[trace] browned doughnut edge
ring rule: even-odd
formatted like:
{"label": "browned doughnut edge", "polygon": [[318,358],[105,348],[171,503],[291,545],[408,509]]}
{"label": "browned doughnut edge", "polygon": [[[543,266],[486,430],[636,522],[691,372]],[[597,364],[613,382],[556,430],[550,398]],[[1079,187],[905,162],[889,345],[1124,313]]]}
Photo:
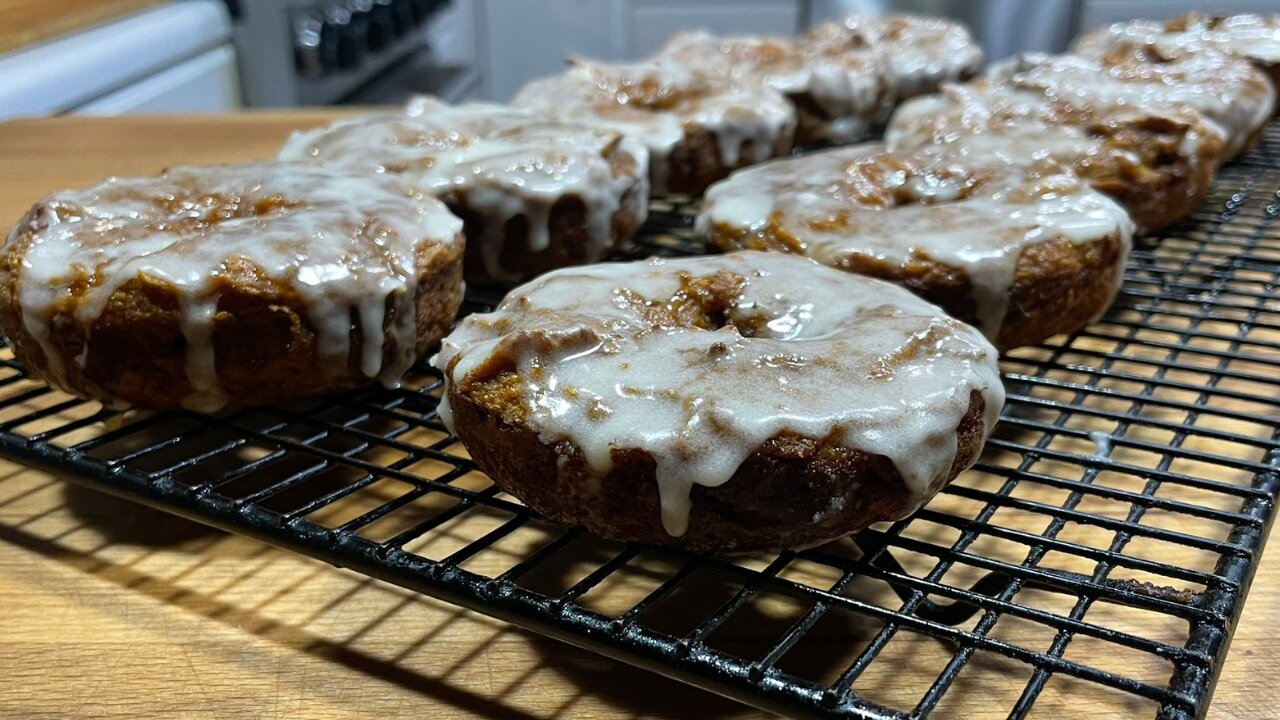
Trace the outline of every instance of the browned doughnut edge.
{"label": "browned doughnut edge", "polygon": [[[709,185],[726,177],[734,170],[788,153],[793,143],[793,133],[781,133],[772,148],[767,148],[761,153],[750,139],[743,144],[738,162],[730,166],[722,162],[715,133],[707,128],[687,131],[683,139],[673,147],[666,161],[666,194],[701,195]],[[657,158],[651,158],[651,162],[658,162]]]}
{"label": "browned doughnut edge", "polygon": [[[1018,258],[1007,312],[994,343],[1001,350],[1038,343],[1056,334],[1073,332],[1085,326],[1108,306],[1112,297],[1112,278],[1123,260],[1121,239],[1112,235],[1093,242],[1079,243],[1060,237],[1027,247]],[[968,323],[977,321],[971,282],[964,271],[919,254],[906,265],[892,265],[871,256],[856,253],[845,256],[832,266],[847,271],[893,281],[940,307],[951,316]],[[710,243],[723,250],[751,249],[800,252],[798,241],[783,234],[772,225],[757,234],[716,224],[711,231]]]}
{"label": "browned doughnut edge", "polygon": [[[900,518],[914,510],[901,477],[887,457],[843,448],[833,438],[811,439],[784,432],[768,440],[742,464],[729,481],[717,487],[693,486],[689,530],[683,537],[670,537],[662,527],[654,458],[640,450],[613,450],[613,469],[602,476],[591,471],[577,446],[569,439],[545,445],[534,432],[498,407],[483,404],[455,383],[449,391],[455,429],[474,461],[498,486],[548,518],[569,525],[581,524],[604,538],[684,548],[696,551],[749,551],[812,546],[857,531],[877,522]],[[975,461],[982,445],[984,400],[978,391],[971,393],[969,409],[957,426],[958,451],[947,478],[930,489],[930,497]]]}
{"label": "browned doughnut edge", "polygon": [[[219,303],[214,321],[213,343],[217,374],[230,407],[267,404],[359,387],[372,382],[359,369],[361,334],[353,328],[349,361],[345,368],[321,361],[316,347],[317,335],[307,316],[306,304],[292,287],[266,277],[254,264],[244,260],[228,262],[228,272],[218,280]],[[112,294],[100,316],[88,327],[77,323],[72,312],[80,294],[68,299],[55,310],[50,337],[63,362],[69,391],[111,405],[125,404],[152,409],[179,408],[181,399],[192,394],[184,366],[186,342],[180,328],[178,295],[173,285],[141,275],[125,283]],[[417,355],[421,356],[436,347],[454,319],[462,299],[463,238],[459,235],[452,244],[421,243],[416,252]],[[0,327],[12,343],[17,359],[37,376],[49,377],[49,361],[40,345],[23,324],[17,284],[26,243],[19,238],[0,259]],[[393,303],[389,299],[384,329],[394,322]],[[83,367],[74,359],[83,352],[88,337],[89,350]],[[395,342],[388,332],[383,349],[390,352]]]}
{"label": "browned doughnut edge", "polygon": [[1215,136],[1206,135],[1200,139],[1198,156],[1190,158],[1182,151],[1183,139],[1193,128],[1176,119],[1151,116],[1135,121],[1112,123],[1104,119],[1092,122],[1086,130],[1101,142],[1101,151],[1081,158],[1075,163],[1076,170],[1093,188],[1110,196],[1125,208],[1139,227],[1147,231],[1159,230],[1181,220],[1200,206],[1207,195],[1221,158],[1223,142]]}
{"label": "browned doughnut edge", "polygon": [[[522,282],[554,269],[600,261],[591,248],[586,206],[581,198],[575,195],[567,195],[556,200],[549,213],[549,243],[546,249],[539,251],[530,250],[528,217],[520,214],[508,220],[504,227],[499,263],[503,270],[520,277],[515,282]],[[463,193],[441,198],[452,212],[464,221],[464,235],[473,239],[467,245],[464,267],[467,282],[479,285],[507,285],[512,283],[490,277],[486,271],[481,246],[487,240],[492,216],[477,211],[468,204]],[[641,223],[641,211],[637,190],[634,185],[623,194],[619,208],[612,214],[610,224],[610,245],[606,252],[619,249],[627,244]]]}
{"label": "browned doughnut edge", "polygon": [[[531,250],[529,219],[523,214],[508,219],[503,228],[498,261],[503,271],[523,282],[553,269],[596,262],[602,259],[592,247],[585,200],[575,194],[565,194],[553,203],[548,214],[548,247],[539,251]],[[629,177],[632,181],[620,198],[618,208],[610,218],[610,244],[604,254],[621,248],[633,237],[647,211],[641,202],[639,168],[634,157],[618,150],[616,143],[605,150],[604,155],[612,166],[614,178]],[[464,221],[464,235],[472,239],[467,245],[464,265],[466,282],[481,285],[508,285],[511,281],[488,276],[483,258],[483,245],[491,238],[493,217],[470,206],[465,192],[453,192],[441,198],[453,213]]]}

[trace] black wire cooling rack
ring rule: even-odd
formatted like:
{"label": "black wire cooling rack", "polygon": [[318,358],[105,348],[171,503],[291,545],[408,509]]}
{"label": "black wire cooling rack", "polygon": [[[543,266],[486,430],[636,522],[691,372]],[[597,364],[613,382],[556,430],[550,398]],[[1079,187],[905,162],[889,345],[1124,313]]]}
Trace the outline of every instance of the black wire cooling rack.
{"label": "black wire cooling rack", "polygon": [[[1080,333],[1009,353],[1002,366],[1011,396],[999,429],[978,464],[912,518],[813,550],[749,557],[698,556],[598,540],[581,529],[550,525],[488,482],[436,418],[439,377],[420,367],[401,390],[369,389],[290,407],[260,408],[210,418],[179,413],[117,415],[34,382],[6,350],[0,372],[0,452],[84,484],[346,567],[782,714],[818,717],[908,717],[944,711],[958,691],[997,676],[1013,691],[982,697],[986,709],[1023,718],[1056,682],[1075,692],[1119,693],[1126,713],[1176,718],[1203,716],[1273,516],[1280,478],[1280,127],[1273,124],[1262,146],[1221,172],[1209,203],[1185,224],[1135,250],[1121,298],[1105,319]],[[633,255],[697,253],[687,204],[658,204]],[[889,692],[867,678],[893,676],[900,665],[911,680]],[[474,296],[466,309],[473,312],[493,299]]]}

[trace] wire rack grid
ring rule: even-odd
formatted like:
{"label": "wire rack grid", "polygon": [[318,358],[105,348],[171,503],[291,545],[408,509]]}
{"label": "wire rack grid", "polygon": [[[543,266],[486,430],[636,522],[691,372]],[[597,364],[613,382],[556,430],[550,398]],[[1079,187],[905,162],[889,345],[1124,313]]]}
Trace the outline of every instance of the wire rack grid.
{"label": "wire rack grid", "polygon": [[[179,413],[119,415],[55,391],[29,376],[6,349],[0,359],[0,454],[57,471],[69,479],[367,574],[776,712],[796,716],[897,718],[963,712],[969,700],[1011,717],[1029,717],[1043,698],[1098,692],[1124,712],[1178,718],[1203,716],[1266,537],[1280,484],[1280,160],[1280,124],[1273,124],[1260,147],[1222,171],[1205,208],[1164,236],[1139,242],[1119,300],[1105,318],[1082,332],[1009,353],[1001,364],[1010,399],[999,428],[979,462],[914,517],[818,548],[780,554],[720,557],[613,543],[544,521],[484,478],[436,416],[439,376],[419,366],[400,390],[373,388],[287,407],[259,408],[210,417]],[[651,219],[627,256],[698,254],[688,202],[655,202]],[[463,312],[482,310],[496,299],[475,295]],[[995,675],[1009,691],[989,691]]]}

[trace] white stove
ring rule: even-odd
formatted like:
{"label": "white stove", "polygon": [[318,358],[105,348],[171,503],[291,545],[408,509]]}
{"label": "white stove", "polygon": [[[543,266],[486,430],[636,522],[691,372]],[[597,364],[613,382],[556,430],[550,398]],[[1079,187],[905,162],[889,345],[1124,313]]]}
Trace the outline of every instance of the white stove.
{"label": "white stove", "polygon": [[222,0],[187,0],[164,5],[35,46],[0,55],[0,117],[59,114],[118,114],[136,112],[215,112],[231,110],[241,105],[229,16]]}

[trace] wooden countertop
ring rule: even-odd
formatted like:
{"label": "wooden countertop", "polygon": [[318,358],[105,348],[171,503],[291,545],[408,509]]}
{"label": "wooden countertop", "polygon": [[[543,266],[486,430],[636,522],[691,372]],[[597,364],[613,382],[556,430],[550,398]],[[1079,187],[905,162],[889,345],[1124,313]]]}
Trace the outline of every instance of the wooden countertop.
{"label": "wooden countertop", "polygon": [[[430,718],[757,717],[757,711],[411,593],[238,537],[219,534],[55,480],[46,474],[0,462],[0,717],[82,717],[357,718],[411,715]],[[291,129],[324,123],[333,113],[299,112],[211,117],[26,120],[0,124],[0,220],[7,226],[45,192],[118,174],[152,173],[170,164],[228,162],[268,157]],[[1279,552],[1265,556],[1209,713],[1211,718],[1275,718],[1274,681],[1280,662]],[[1087,683],[1048,683],[1033,716],[1151,716],[1151,709]],[[1002,717],[1026,678],[996,674],[983,674],[984,684],[958,682],[935,717]],[[898,663],[876,662],[858,686],[888,703],[919,691],[931,676],[911,659],[929,648],[907,645]],[[1108,668],[1143,674],[1145,659],[1118,656]]]}
{"label": "wooden countertop", "polygon": [[4,53],[102,23],[165,1],[159,0],[0,0],[0,53]]}

